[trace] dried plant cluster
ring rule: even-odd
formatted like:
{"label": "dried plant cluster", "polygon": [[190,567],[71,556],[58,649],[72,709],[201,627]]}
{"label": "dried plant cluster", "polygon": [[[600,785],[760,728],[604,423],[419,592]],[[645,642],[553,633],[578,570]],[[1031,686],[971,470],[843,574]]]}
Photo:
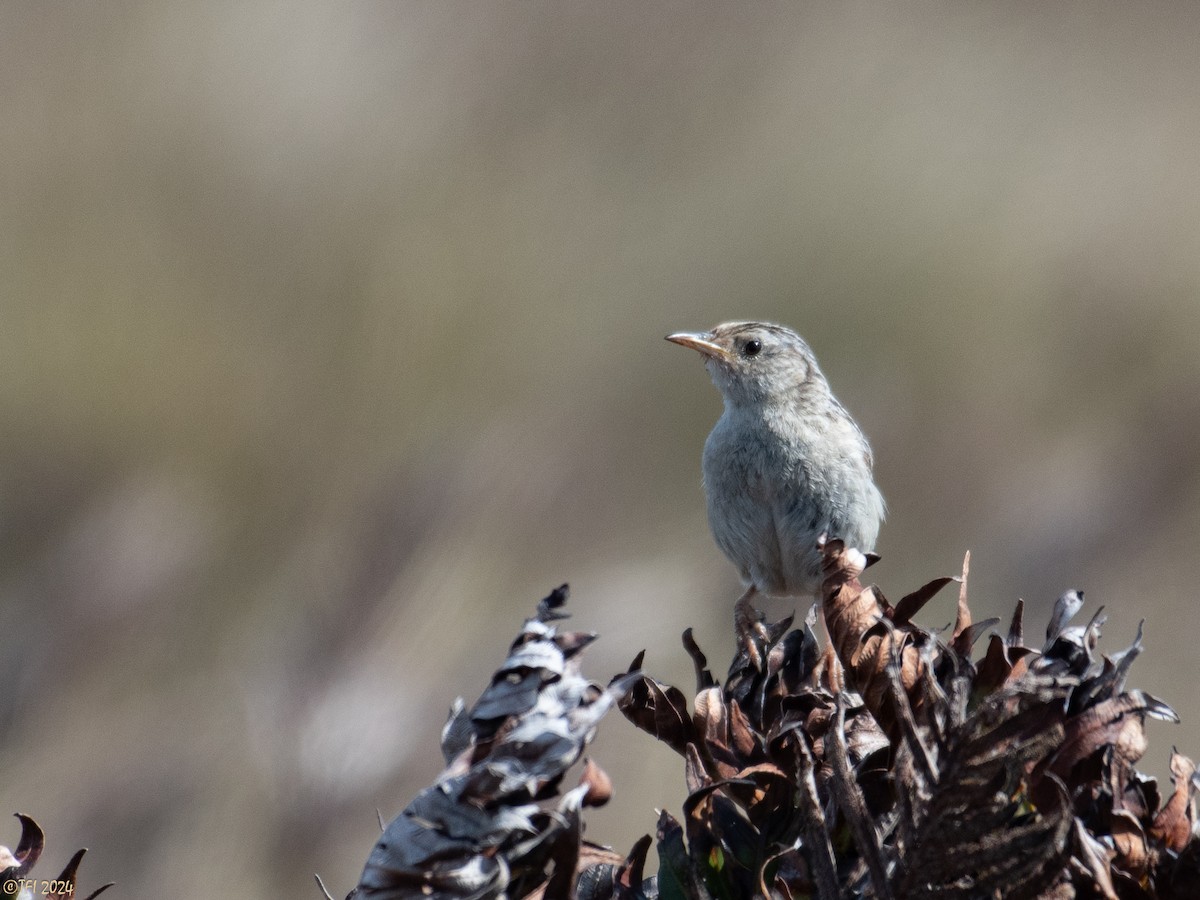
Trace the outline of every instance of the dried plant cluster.
{"label": "dried plant cluster", "polygon": [[561,618],[567,593],[565,585],[544,599],[512,644],[510,654],[469,713],[460,699],[455,702],[441,741],[447,769],[387,826],[370,854],[358,885],[347,897],[357,900],[408,897],[568,897],[576,890],[577,874],[597,859],[615,857],[582,842],[581,808],[606,803],[612,791],[608,776],[589,760],[576,787],[563,794],[552,809],[538,804],[557,795],[559,783],[595,733],[597,723],[638,675],[624,676],[605,689],[580,675],[581,651],[597,637],[593,633],[560,632],[550,623]]}
{"label": "dried plant cluster", "polygon": [[[967,564],[961,578],[939,578],[891,605],[879,590],[858,580],[872,559],[833,540],[823,547],[823,646],[815,608],[803,623],[746,623],[724,685],[718,683],[688,631],[683,641],[695,664],[698,691],[690,707],[682,691],[640,673],[641,657],[605,690],[580,675],[580,652],[595,636],[554,630],[566,590],[550,595],[514,642],[511,654],[469,714],[459,701],[441,741],[448,768],[385,830],[350,898],[578,897],[582,900],[770,898],[1200,898],[1200,856],[1195,797],[1199,783],[1191,760],[1172,754],[1173,790],[1166,796],[1134,767],[1146,749],[1144,717],[1177,718],[1167,704],[1124,685],[1142,640],[1109,657],[1096,652],[1103,618],[1072,626],[1083,596],[1074,590],[1060,597],[1041,649],[1025,645],[1020,602],[1005,635],[992,630],[999,620],[974,623],[967,603]],[[615,703],[633,723],[682,755],[687,793],[680,818],[661,811],[655,841],[647,835],[624,857],[582,840],[581,809],[608,799],[609,781],[593,763],[585,765],[579,785],[547,805],[609,707]],[[960,582],[957,620],[947,641],[911,621],[929,598],[954,581]],[[657,849],[657,873],[649,874],[651,845]]]}
{"label": "dried plant cluster", "polygon": [[1200,843],[1196,838],[1194,765],[1173,754],[1174,790],[1164,804],[1155,782],[1133,768],[1145,750],[1144,716],[1176,720],[1170,707],[1143,692],[1125,689],[1126,675],[1142,641],[1110,657],[1095,653],[1103,619],[1098,613],[1086,626],[1069,626],[1083,599],[1073,590],[1059,599],[1042,649],[1025,646],[1020,602],[1006,635],[991,633],[980,659],[972,660],[972,648],[999,620],[974,623],[967,603],[965,563],[956,623],[947,643],[911,619],[951,578],[938,579],[893,604],[858,579],[871,559],[832,540],[824,549],[823,614],[830,642],[823,650],[814,631],[815,611],[800,630],[787,621],[738,636],[742,647],[723,687],[717,685],[697,647],[685,640],[696,662],[700,690],[689,713],[681,692],[643,677],[621,705],[629,719],[684,755],[688,793],[681,822],[663,812],[658,827],[660,865],[657,884],[615,896],[886,898],[1200,898]]}
{"label": "dried plant cluster", "polygon": [[[50,900],[69,900],[75,896],[76,873],[86,850],[81,848],[72,857],[64,869],[54,878],[35,878],[30,873],[42,854],[45,844],[44,832],[33,818],[17,813],[16,817],[21,822],[21,834],[15,851],[0,845],[0,898],[21,898],[44,897]],[[93,900],[113,885],[108,882],[82,899]]]}

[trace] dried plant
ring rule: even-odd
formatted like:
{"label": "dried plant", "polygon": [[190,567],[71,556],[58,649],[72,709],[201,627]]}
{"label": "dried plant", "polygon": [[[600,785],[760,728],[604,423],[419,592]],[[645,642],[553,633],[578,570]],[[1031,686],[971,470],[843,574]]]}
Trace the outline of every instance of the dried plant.
{"label": "dried plant", "polygon": [[[42,828],[30,817],[19,813],[15,816],[21,822],[21,835],[15,851],[0,845],[0,898],[22,898],[44,897],[50,900],[68,900],[76,895],[76,873],[86,850],[81,849],[77,851],[56,878],[32,878],[30,872],[41,856],[45,845],[45,837]],[[113,885],[108,882],[82,899],[93,900]]]}
{"label": "dried plant", "polygon": [[1144,717],[1176,720],[1173,710],[1148,694],[1124,688],[1129,666],[1141,650],[1141,633],[1130,648],[1109,658],[1095,652],[1103,619],[1098,612],[1086,626],[1067,626],[1083,601],[1075,590],[1059,598],[1045,644],[1038,651],[1024,644],[1020,602],[1006,636],[992,633],[981,658],[972,660],[972,647],[996,621],[973,623],[967,600],[967,563],[961,580],[957,619],[948,643],[911,621],[928,600],[956,578],[937,579],[892,606],[876,587],[864,587],[858,579],[872,559],[833,541],[824,547],[823,612],[830,643],[823,651],[815,633],[816,610],[799,630],[786,621],[739,635],[739,646],[755,641],[762,668],[745,649],[735,658],[724,687],[718,686],[688,634],[684,642],[696,663],[699,690],[690,713],[680,691],[643,676],[621,704],[629,720],[682,753],[688,789],[681,822],[664,812],[658,826],[660,866],[657,881],[613,893],[618,897],[1019,898],[1200,898],[1200,842],[1196,841],[1195,766],[1182,755],[1172,755],[1173,794],[1162,804],[1156,784],[1133,768],[1146,748]]}
{"label": "dried plant", "polygon": [[[641,673],[642,655],[605,690],[579,675],[580,652],[595,636],[554,630],[566,587],[548,597],[514,643],[511,654],[469,714],[458,702],[441,741],[448,767],[385,831],[369,858],[354,899],[528,897],[634,900],[661,898],[1082,898],[1179,900],[1200,897],[1196,766],[1177,752],[1170,758],[1174,786],[1168,797],[1134,767],[1146,749],[1144,718],[1177,719],[1167,704],[1124,683],[1141,648],[1141,628],[1132,646],[1109,657],[1096,652],[1104,619],[1098,611],[1086,625],[1071,625],[1084,600],[1075,590],[1061,596],[1041,648],[1025,645],[1020,602],[1005,634],[992,631],[998,620],[974,623],[967,601],[968,556],[961,577],[938,578],[894,604],[858,579],[873,559],[832,540],[823,546],[822,630],[815,606],[802,624],[745,621],[723,686],[688,631],[683,640],[696,670],[697,692],[690,706],[683,692]],[[608,779],[590,763],[577,786],[546,807],[609,707],[615,702],[630,721],[681,754],[687,794],[679,817],[661,811],[654,840],[647,835],[624,857],[582,840],[581,809],[608,799]],[[954,581],[960,583],[957,620],[946,641],[912,621],[927,601]],[[649,875],[651,846],[657,849],[657,872]]]}
{"label": "dried plant", "polygon": [[442,733],[442,750],[447,766],[434,784],[416,797],[386,828],[370,854],[357,887],[347,896],[360,900],[407,897],[455,898],[480,897],[570,896],[575,890],[578,871],[602,860],[615,864],[621,858],[582,842],[581,808],[606,803],[612,791],[608,776],[592,761],[585,765],[578,785],[564,794],[552,809],[539,804],[555,796],[567,769],[579,759],[598,722],[638,675],[618,679],[606,689],[580,675],[581,651],[596,638],[595,634],[558,631],[551,623],[559,618],[568,593],[565,585],[544,599],[512,644],[510,654],[469,713],[459,698]]}

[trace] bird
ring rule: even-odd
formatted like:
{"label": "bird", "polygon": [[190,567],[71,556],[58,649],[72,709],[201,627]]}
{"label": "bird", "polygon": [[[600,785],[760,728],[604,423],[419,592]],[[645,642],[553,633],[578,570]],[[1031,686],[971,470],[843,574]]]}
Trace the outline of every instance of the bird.
{"label": "bird", "polygon": [[737,569],[747,589],[735,606],[735,622],[753,625],[762,621],[752,605],[754,595],[819,598],[822,555],[817,541],[836,538],[865,553],[873,551],[887,508],[873,477],[873,453],[864,433],[832,392],[809,345],[794,331],[778,324],[750,321],[723,323],[706,332],[678,332],[666,336],[666,340],[698,351],[724,402],[724,410],[705,442],[701,465],[709,524],[716,543]]}

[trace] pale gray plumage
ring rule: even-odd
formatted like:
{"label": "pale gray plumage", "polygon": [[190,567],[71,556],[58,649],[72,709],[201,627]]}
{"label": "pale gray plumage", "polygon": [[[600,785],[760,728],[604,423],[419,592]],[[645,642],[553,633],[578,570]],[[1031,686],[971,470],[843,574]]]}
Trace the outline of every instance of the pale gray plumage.
{"label": "pale gray plumage", "polygon": [[771,595],[813,596],[820,584],[819,535],[838,538],[863,551],[873,550],[885,509],[884,499],[872,479],[872,454],[865,436],[834,396],[808,345],[794,332],[782,326],[756,322],[724,323],[708,332],[672,334],[666,339],[702,352],[708,372],[724,398],[724,411],[704,445],[703,472],[710,525],[717,544],[736,566],[749,587]]}

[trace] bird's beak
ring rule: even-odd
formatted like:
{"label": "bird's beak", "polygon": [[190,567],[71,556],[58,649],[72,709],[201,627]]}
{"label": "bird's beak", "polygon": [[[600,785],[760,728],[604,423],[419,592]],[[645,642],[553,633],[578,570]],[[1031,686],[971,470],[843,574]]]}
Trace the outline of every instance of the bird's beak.
{"label": "bird's beak", "polygon": [[706,332],[696,333],[681,332],[666,336],[666,340],[696,350],[705,356],[727,362],[732,361],[732,354],[725,348],[714,342],[711,338],[711,334]]}

